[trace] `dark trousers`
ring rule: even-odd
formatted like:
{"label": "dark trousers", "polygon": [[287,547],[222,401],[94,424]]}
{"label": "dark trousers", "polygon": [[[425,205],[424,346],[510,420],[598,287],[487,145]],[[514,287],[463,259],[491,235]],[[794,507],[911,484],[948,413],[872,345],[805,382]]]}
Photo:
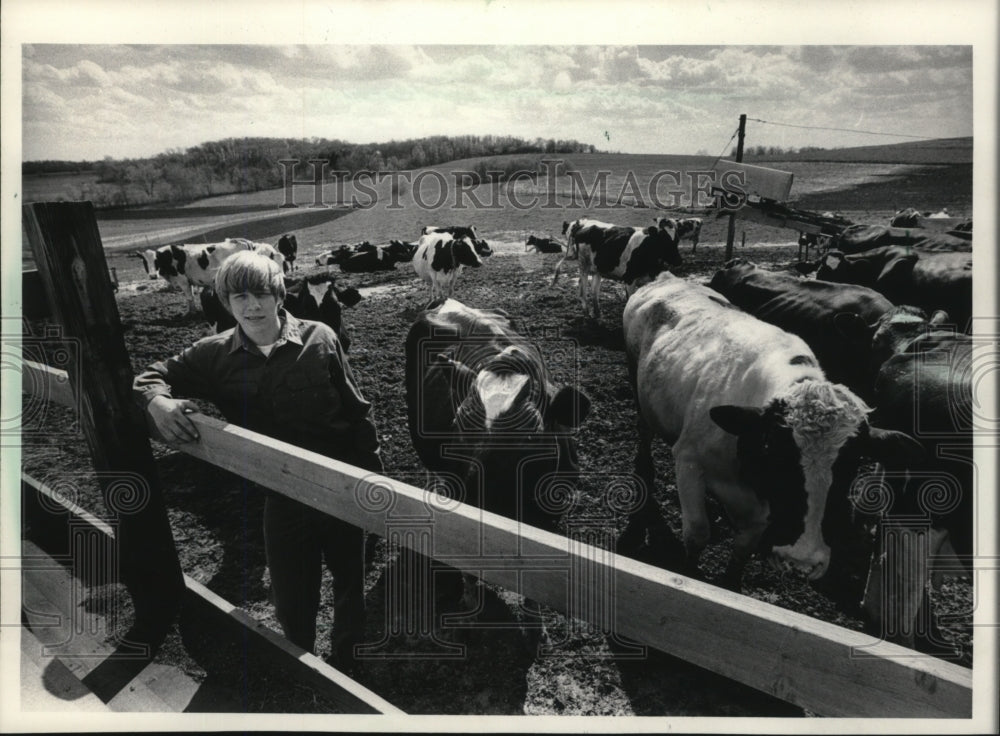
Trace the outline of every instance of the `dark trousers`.
{"label": "dark trousers", "polygon": [[307,651],[313,652],[316,633],[316,619],[319,608],[322,567],[324,561],[334,580],[334,621],[331,636],[331,659],[335,665],[349,665],[353,660],[353,647],[362,641],[365,624],[364,579],[364,535],[361,529],[276,493],[269,493],[265,501],[264,516],[265,549],[270,572],[273,601],[286,638]]}

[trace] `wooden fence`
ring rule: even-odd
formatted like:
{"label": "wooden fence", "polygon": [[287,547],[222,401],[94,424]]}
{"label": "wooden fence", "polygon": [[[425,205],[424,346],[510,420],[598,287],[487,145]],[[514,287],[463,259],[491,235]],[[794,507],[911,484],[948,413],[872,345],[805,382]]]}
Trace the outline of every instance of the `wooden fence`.
{"label": "wooden fence", "polygon": [[[972,677],[968,669],[725,590],[468,506],[437,499],[424,490],[196,413],[192,417],[202,438],[175,448],[382,536],[395,519],[420,520],[419,525],[432,533],[431,545],[418,548],[437,560],[517,592],[571,616],[579,616],[583,610],[611,612],[595,624],[822,715],[850,717],[971,717]],[[65,374],[27,361],[23,371],[48,399],[62,403],[71,398]],[[416,537],[403,535],[401,542],[417,548]]]}
{"label": "wooden fence", "polygon": [[[415,486],[357,468],[201,415],[192,416],[202,438],[177,449],[377,534],[384,535],[441,562],[470,573],[607,631],[668,653],[824,716],[971,718],[973,677],[968,669],[752,599],[624,557],[571,536],[559,536],[434,495]],[[115,303],[92,208],[73,204],[25,206],[26,228],[55,318],[84,344],[83,369],[73,368],[74,374],[23,361],[23,384],[45,399],[79,408],[98,471],[119,463],[148,473],[155,503],[146,511],[146,526],[157,535],[168,525],[143,425],[123,431],[124,419],[135,421],[129,404],[130,374]],[[160,550],[165,576],[177,557]],[[148,540],[132,529],[131,544],[140,546]],[[117,353],[115,363],[108,363],[108,353]]]}

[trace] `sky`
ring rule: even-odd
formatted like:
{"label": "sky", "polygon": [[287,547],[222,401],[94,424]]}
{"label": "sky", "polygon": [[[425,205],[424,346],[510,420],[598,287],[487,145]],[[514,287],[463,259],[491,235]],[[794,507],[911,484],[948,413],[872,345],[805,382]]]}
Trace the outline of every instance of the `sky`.
{"label": "sky", "polygon": [[[870,135],[862,131],[934,138],[969,136],[973,133],[972,47],[968,45],[759,46],[741,45],[535,45],[159,44],[25,43],[22,47],[22,160],[84,160],[143,157],[228,137],[336,138],[360,144],[438,135],[489,134],[578,140],[603,150],[636,153],[723,153],[743,112],[749,116],[746,145],[836,147],[902,142],[913,138]],[[773,124],[845,129],[850,132],[788,127]]]}

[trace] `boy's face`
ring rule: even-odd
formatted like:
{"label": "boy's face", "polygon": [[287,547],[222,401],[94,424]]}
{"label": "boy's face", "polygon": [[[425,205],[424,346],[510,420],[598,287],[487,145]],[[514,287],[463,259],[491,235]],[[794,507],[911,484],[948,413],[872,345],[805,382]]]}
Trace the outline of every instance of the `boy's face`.
{"label": "boy's face", "polygon": [[246,335],[257,343],[266,344],[275,340],[280,332],[280,320],[278,316],[279,302],[271,293],[236,292],[229,295],[229,307],[234,317]]}

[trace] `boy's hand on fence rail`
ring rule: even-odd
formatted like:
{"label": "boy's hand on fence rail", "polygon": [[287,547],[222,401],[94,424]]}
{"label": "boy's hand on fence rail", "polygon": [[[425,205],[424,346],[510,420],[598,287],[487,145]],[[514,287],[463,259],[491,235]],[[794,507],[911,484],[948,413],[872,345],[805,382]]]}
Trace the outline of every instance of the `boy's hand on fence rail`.
{"label": "boy's hand on fence rail", "polygon": [[157,396],[147,404],[147,412],[156,430],[162,439],[168,442],[182,443],[196,441],[200,438],[197,429],[188,417],[189,414],[199,412],[198,406],[192,401],[185,399],[175,399],[164,396]]}

